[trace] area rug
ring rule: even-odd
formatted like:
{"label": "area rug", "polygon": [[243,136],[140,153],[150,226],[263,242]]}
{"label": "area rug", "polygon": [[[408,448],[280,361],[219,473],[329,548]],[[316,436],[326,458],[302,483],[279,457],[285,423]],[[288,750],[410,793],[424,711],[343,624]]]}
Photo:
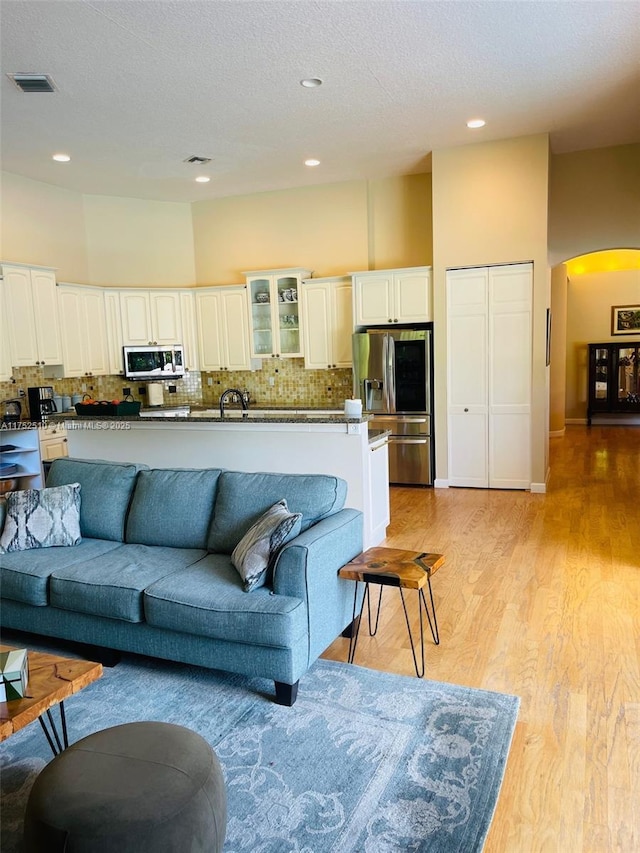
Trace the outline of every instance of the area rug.
{"label": "area rug", "polygon": [[[157,720],[184,725],[200,733],[214,748],[223,766],[228,796],[228,825],[224,853],[374,853],[426,851],[430,853],[473,853],[482,849],[496,805],[519,705],[516,697],[381,672],[319,659],[301,681],[297,702],[289,709],[271,701],[273,683],[127,655],[117,667],[104,670],[104,677],[65,702],[71,742],[100,729],[128,721]],[[36,776],[52,756],[39,724],[34,723],[1,744],[2,852],[15,853],[21,850],[22,821],[27,797]]]}

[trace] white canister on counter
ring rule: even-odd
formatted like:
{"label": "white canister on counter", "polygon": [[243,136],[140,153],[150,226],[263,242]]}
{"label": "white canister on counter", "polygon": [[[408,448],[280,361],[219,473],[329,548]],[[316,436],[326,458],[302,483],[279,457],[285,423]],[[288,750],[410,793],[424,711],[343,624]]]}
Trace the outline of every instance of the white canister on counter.
{"label": "white canister on counter", "polygon": [[63,410],[63,399],[61,395],[54,395],[53,399],[56,407],[56,411],[58,412],[62,412]]}
{"label": "white canister on counter", "polygon": [[346,399],[344,403],[344,413],[346,417],[357,418],[362,416],[362,399]]}
{"label": "white canister on counter", "polygon": [[75,405],[82,402],[82,395],[78,394],[75,394],[71,396],[71,406],[75,408]]}
{"label": "white canister on counter", "polygon": [[66,395],[63,395],[61,399],[62,399],[62,411],[67,411],[71,409],[71,397]]}

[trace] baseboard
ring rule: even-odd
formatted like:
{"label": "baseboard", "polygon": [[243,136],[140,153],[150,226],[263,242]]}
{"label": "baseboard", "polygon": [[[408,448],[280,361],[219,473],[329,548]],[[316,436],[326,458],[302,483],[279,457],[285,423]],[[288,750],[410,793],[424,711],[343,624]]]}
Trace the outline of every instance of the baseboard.
{"label": "baseboard", "polygon": [[449,483],[447,479],[443,479],[437,478],[434,481],[434,488],[449,488]]}
{"label": "baseboard", "polygon": [[536,493],[545,494],[547,490],[546,483],[531,483],[530,489],[531,493]]}
{"label": "baseboard", "polygon": [[566,427],[565,427],[560,430],[550,431],[549,434],[549,438],[557,438],[564,437],[566,433]]}
{"label": "baseboard", "polygon": [[587,419],[585,418],[566,418],[566,424],[573,425],[586,425],[587,423]]}

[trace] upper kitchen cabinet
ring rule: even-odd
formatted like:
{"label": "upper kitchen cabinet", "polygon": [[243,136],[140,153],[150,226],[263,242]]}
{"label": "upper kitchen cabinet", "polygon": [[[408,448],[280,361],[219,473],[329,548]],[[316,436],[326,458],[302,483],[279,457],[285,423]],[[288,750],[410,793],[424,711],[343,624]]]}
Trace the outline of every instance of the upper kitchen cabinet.
{"label": "upper kitchen cabinet", "polygon": [[180,312],[182,327],[182,338],[181,342],[184,346],[185,362],[185,369],[187,372],[200,370],[199,350],[195,302],[195,296],[193,292],[187,289],[179,291],[180,308]]}
{"label": "upper kitchen cabinet", "polygon": [[6,288],[4,281],[0,278],[0,381],[6,381],[11,379],[12,373],[11,355],[10,354],[5,292]]}
{"label": "upper kitchen cabinet", "polygon": [[216,287],[197,290],[195,295],[201,370],[209,371],[230,370],[250,370],[250,355],[246,286],[233,286],[231,287]]}
{"label": "upper kitchen cabinet", "polygon": [[379,271],[370,271],[353,273],[353,298],[355,326],[384,325],[429,322],[432,318],[431,303],[431,267],[417,267]]}
{"label": "upper kitchen cabinet", "polygon": [[352,340],[353,322],[352,299],[352,286],[350,277],[334,277],[328,278],[310,279],[303,282],[301,290],[302,321],[304,332],[304,349],[305,367],[309,369],[348,368],[352,366]]}
{"label": "upper kitchen cabinet", "polygon": [[105,375],[110,371],[107,354],[107,338],[104,294],[103,289],[65,284],[60,284],[58,288],[58,303],[60,312],[64,373],[65,377],[73,377]]}
{"label": "upper kitchen cabinet", "polygon": [[49,367],[62,364],[62,352],[55,273],[54,269],[3,264],[2,269],[5,289],[7,320],[10,345],[11,364],[15,367],[39,366],[45,368],[45,376]]}
{"label": "upper kitchen cabinet", "polygon": [[108,371],[109,375],[120,375],[124,374],[123,351],[123,339],[120,306],[120,292],[114,289],[104,288],[104,302],[106,325]]}
{"label": "upper kitchen cabinet", "polygon": [[249,315],[251,356],[256,358],[275,357],[303,357],[303,338],[300,320],[300,303],[298,298],[302,280],[311,277],[312,271],[300,268],[246,272]]}
{"label": "upper kitchen cabinet", "polygon": [[123,345],[132,346],[143,346],[161,344],[183,344],[180,292],[159,289],[155,291],[120,290],[120,311],[122,327]]}

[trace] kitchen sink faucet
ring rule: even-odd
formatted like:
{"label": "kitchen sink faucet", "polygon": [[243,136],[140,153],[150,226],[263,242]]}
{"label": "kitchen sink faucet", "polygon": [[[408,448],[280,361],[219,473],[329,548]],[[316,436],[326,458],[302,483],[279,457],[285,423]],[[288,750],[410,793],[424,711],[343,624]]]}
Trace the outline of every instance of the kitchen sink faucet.
{"label": "kitchen sink faucet", "polygon": [[229,388],[222,393],[220,397],[220,418],[224,417],[224,406],[227,399],[231,394],[233,400],[239,400],[243,412],[248,412],[248,404],[241,390]]}

